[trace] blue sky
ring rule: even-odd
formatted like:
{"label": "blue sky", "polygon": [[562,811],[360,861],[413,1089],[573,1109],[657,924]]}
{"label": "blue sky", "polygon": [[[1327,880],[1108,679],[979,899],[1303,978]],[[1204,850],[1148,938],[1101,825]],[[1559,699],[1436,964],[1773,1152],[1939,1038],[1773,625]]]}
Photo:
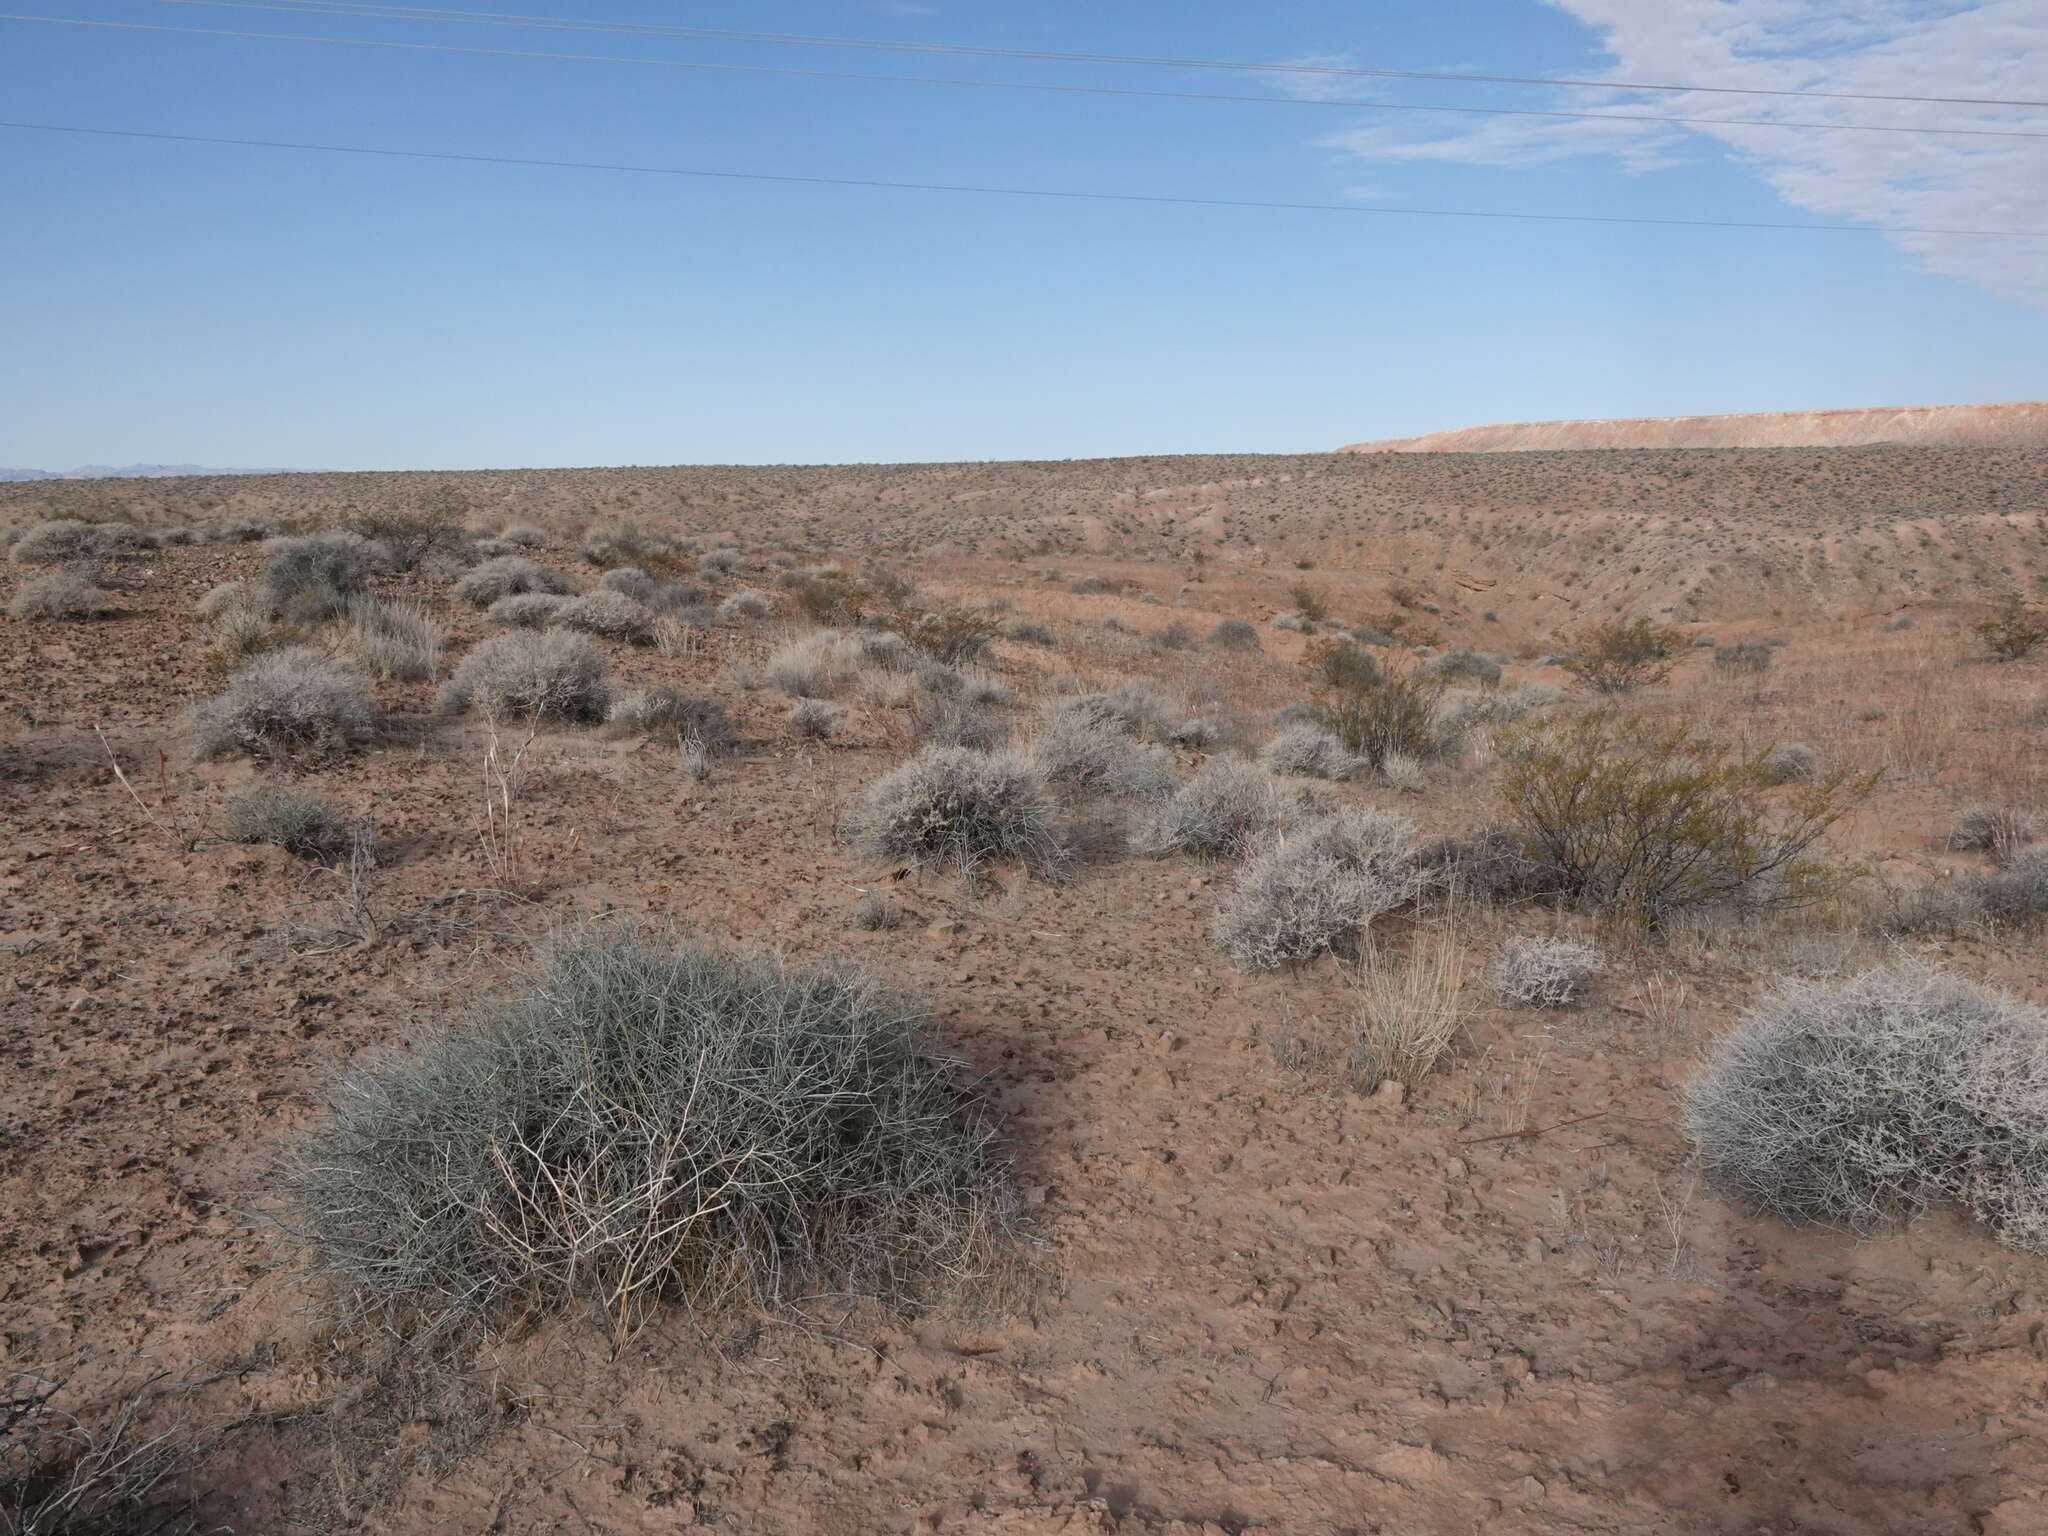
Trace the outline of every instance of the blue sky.
{"label": "blue sky", "polygon": [[[47,468],[136,460],[337,468],[989,458],[1308,449],[1485,421],[2048,397],[2048,243],[1536,223],[1047,200],[522,168],[1,130],[0,464]],[[2048,143],[1379,113],[1366,103],[1275,105],[1063,95],[478,56],[0,21],[1,117],[90,127],[789,174],[1304,202],[1711,219],[2048,229]],[[1127,5],[672,4],[667,0],[525,0],[531,14],[1097,52],[1959,95],[2038,95],[2047,26],[2034,0],[1935,5],[1913,0],[1475,0],[1462,4]],[[1290,77],[550,32],[119,0],[48,0],[24,13],[152,24],[766,65],[1267,95],[1355,95],[1397,101],[2042,128],[2048,113]]]}

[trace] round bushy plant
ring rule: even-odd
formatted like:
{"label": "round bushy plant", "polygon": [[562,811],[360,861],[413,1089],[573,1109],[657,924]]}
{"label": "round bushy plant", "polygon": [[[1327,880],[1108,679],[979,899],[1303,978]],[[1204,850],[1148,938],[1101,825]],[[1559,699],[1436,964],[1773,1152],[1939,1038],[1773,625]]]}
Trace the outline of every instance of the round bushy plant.
{"label": "round bushy plant", "polygon": [[663,1301],[695,1309],[788,1301],[815,1288],[906,1304],[974,1271],[1012,1208],[991,1124],[951,1062],[928,1042],[926,1013],[849,971],[801,970],[690,944],[670,945],[628,929],[602,929],[552,943],[518,991],[477,1005],[468,1018],[351,1069],[333,1088],[326,1113],[279,1170],[288,1223],[316,1271],[357,1307],[439,1333],[499,1326],[582,1303],[629,1324]]}
{"label": "round bushy plant", "polygon": [[291,646],[259,654],[232,672],[222,694],[197,704],[192,715],[201,757],[213,758],[239,754],[323,754],[359,747],[374,731],[377,711],[350,671],[308,646]]}
{"label": "round bushy plant", "polygon": [[604,719],[609,701],[605,659],[586,637],[554,629],[537,633],[516,630],[484,640],[465,655],[436,699],[443,714],[459,714],[472,709],[489,719],[523,719],[587,725]]}
{"label": "round bushy plant", "polygon": [[966,872],[990,861],[1017,861],[1049,874],[1063,871],[1069,854],[1057,824],[1057,810],[1036,760],[1019,751],[992,754],[961,747],[930,747],[865,787],[842,821],[842,833],[867,856],[929,869],[951,864]]}

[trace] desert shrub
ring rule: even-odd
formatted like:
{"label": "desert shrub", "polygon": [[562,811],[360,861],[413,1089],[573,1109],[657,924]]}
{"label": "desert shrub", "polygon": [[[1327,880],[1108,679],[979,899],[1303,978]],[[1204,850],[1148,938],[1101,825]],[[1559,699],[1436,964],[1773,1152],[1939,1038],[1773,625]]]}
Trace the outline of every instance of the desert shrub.
{"label": "desert shrub", "polygon": [[842,721],[843,713],[839,706],[827,700],[812,698],[798,698],[792,700],[785,714],[785,722],[793,736],[803,740],[825,740],[834,735]]}
{"label": "desert shrub", "polygon": [[1681,1115],[1710,1189],[1733,1204],[1797,1225],[1828,1225],[1868,1233],[1942,1205],[1964,1205],[2006,1242],[2036,1252],[2048,1251],[2048,1014],[2000,992],[1931,970],[1896,968],[1871,971],[1845,982],[1792,981],[1756,1005],[1685,1094]]}
{"label": "desert shrub", "polygon": [[1286,791],[1257,766],[1234,758],[1209,762],[1159,806],[1140,827],[1133,844],[1142,853],[1156,858],[1182,854],[1208,859],[1235,859],[1252,845],[1263,842],[1301,821],[1314,805],[1303,793]]}
{"label": "desert shrub", "polygon": [[1437,724],[1437,711],[1447,687],[1445,679],[1419,664],[1404,672],[1376,664],[1357,647],[1338,641],[1313,641],[1303,662],[1317,684],[1322,725],[1336,736],[1345,749],[1380,771],[1391,755],[1422,760],[1445,755],[1447,743]]}
{"label": "desert shrub", "polygon": [[1299,616],[1313,623],[1322,623],[1330,617],[1326,594],[1319,588],[1307,582],[1297,582],[1289,587],[1289,596]]}
{"label": "desert shrub", "polygon": [[308,646],[290,646],[259,654],[235,669],[221,695],[199,702],[192,713],[200,754],[208,759],[234,755],[321,755],[359,748],[373,733],[377,719],[374,703],[360,690],[352,673]]}
{"label": "desert shrub", "polygon": [[1005,745],[1011,733],[1009,722],[960,697],[936,699],[918,710],[918,723],[924,740],[933,745],[989,750]]}
{"label": "desert shrub", "polygon": [[1029,751],[1047,779],[1122,798],[1149,799],[1171,794],[1175,783],[1164,748],[1137,743],[1108,720],[1077,712],[1051,711]]}
{"label": "desert shrub", "polygon": [[1294,613],[1284,613],[1273,616],[1268,622],[1272,628],[1299,633],[1313,633],[1313,623]]}
{"label": "desert shrub", "polygon": [[640,567],[628,565],[607,570],[598,582],[599,590],[630,598],[656,613],[682,616],[696,623],[708,623],[715,610],[710,609],[704,590],[692,584],[673,581],[653,575]]}
{"label": "desert shrub", "polygon": [[1009,624],[1006,633],[1009,638],[1023,644],[1029,644],[1049,647],[1055,644],[1055,637],[1050,627],[1042,622],[1029,620],[1017,620]]}
{"label": "desert shrub", "polygon": [[604,655],[584,636],[559,630],[541,632],[513,631],[482,640],[465,655],[436,699],[439,712],[452,715],[472,710],[489,720],[514,719],[582,724],[603,721],[609,702]]}
{"label": "desert shrub", "polygon": [[1069,584],[1068,591],[1076,595],[1105,595],[1120,592],[1122,588],[1121,582],[1115,582],[1099,577],[1090,576],[1080,578]]}
{"label": "desert shrub", "polygon": [[2011,597],[1992,615],[1969,626],[1995,661],[2007,662],[2021,659],[2031,654],[2048,639],[2048,613],[2037,607],[2025,604],[2017,597]]}
{"label": "desert shrub", "polygon": [[2048,915],[2048,843],[2032,843],[2010,852],[1999,870],[1974,880],[1968,888],[1974,905],[1982,915],[1996,922],[2017,923]]}
{"label": "desert shrub", "polygon": [[1181,716],[1184,704],[1163,694],[1154,684],[1141,678],[1130,678],[1107,690],[1084,693],[1055,700],[1045,709],[1048,723],[1069,719],[1102,727],[1129,736],[1162,739]]}
{"label": "desert shrub", "polygon": [[1189,649],[1195,642],[1194,633],[1187,625],[1179,621],[1173,621],[1149,637],[1149,643],[1158,650],[1180,651]]}
{"label": "desert shrub", "polygon": [[752,589],[741,589],[727,596],[716,608],[716,616],[721,622],[733,623],[766,617],[774,610],[772,600],[765,594]]}
{"label": "desert shrub", "polygon": [[1785,743],[1772,748],[1762,757],[1760,773],[1764,783],[1774,785],[1811,780],[1816,772],[1818,759],[1813,749],[1797,743]]}
{"label": "desert shrub", "polygon": [[859,623],[876,601],[876,593],[850,572],[834,567],[825,567],[809,572],[791,574],[783,583],[802,615],[819,624],[846,626]]}
{"label": "desert shrub", "polygon": [[969,873],[985,862],[1016,861],[1051,875],[1065,869],[1069,853],[1056,821],[1056,807],[1037,761],[1019,752],[988,754],[965,748],[929,747],[864,788],[843,819],[841,832],[866,856],[928,869],[950,864]]}
{"label": "desert shrub", "polygon": [[399,572],[415,571],[433,555],[456,553],[465,543],[467,537],[451,506],[443,505],[411,509],[379,508],[357,513],[342,525],[347,531],[386,549],[392,570]]}
{"label": "desert shrub", "polygon": [[2031,839],[2039,829],[2039,817],[2011,807],[1970,806],[1957,816],[1946,841],[1949,849],[1959,851],[1976,851],[2000,854]]}
{"label": "desert shrub", "polygon": [[[116,1392],[90,1419],[58,1407],[70,1379],[25,1369],[0,1374],[0,1530],[11,1536],[194,1536],[220,1527],[203,1526],[189,1489],[190,1474],[224,1440],[225,1429],[195,1430],[181,1419],[161,1422],[160,1401],[185,1385],[152,1380]],[[151,1429],[142,1428],[145,1419],[157,1421]]]}
{"label": "desert shrub", "polygon": [[1289,729],[1271,740],[1261,749],[1260,760],[1266,769],[1275,774],[1329,780],[1349,780],[1370,767],[1365,760],[1350,753],[1333,733],[1316,725],[1304,724]]}
{"label": "desert shrub", "polygon": [[924,611],[901,611],[891,614],[885,621],[889,629],[945,665],[974,660],[984,656],[1001,629],[1000,617],[986,608],[949,607]]}
{"label": "desert shrub", "polygon": [[616,737],[639,736],[681,743],[691,741],[699,742],[712,755],[731,749],[735,734],[723,704],[715,700],[690,696],[671,686],[659,685],[616,694],[610,701],[604,718],[607,733]]}
{"label": "desert shrub", "polygon": [[230,796],[225,805],[226,836],[234,843],[275,845],[296,856],[317,862],[331,862],[349,851],[357,836],[357,828],[339,808],[317,795],[270,784],[262,784]]}
{"label": "desert shrub", "polygon": [[854,905],[850,919],[852,926],[863,931],[884,931],[896,929],[902,925],[903,917],[899,909],[879,896],[868,894],[862,896]]}
{"label": "desert shrub", "polygon": [[522,556],[501,556],[483,562],[465,573],[454,585],[454,596],[476,608],[487,609],[504,597],[524,593],[567,595],[571,589],[568,580],[558,572]]}
{"label": "desert shrub", "polygon": [[1215,745],[1220,738],[1221,732],[1216,724],[1204,718],[1192,717],[1174,726],[1166,732],[1165,739],[1171,745],[1194,750],[1203,750]]}
{"label": "desert shrub", "polygon": [[105,525],[59,519],[38,523],[26,529],[12,545],[12,558],[15,563],[57,565],[98,560],[111,553],[115,545]]}
{"label": "desert shrub", "polygon": [[1667,679],[1686,640],[1676,628],[1646,618],[1595,621],[1566,639],[1572,655],[1560,664],[1587,689],[1603,695],[1617,695]]}
{"label": "desert shrub", "polygon": [[284,530],[279,521],[261,514],[243,513],[228,516],[213,523],[203,532],[208,542],[229,543],[257,543],[282,534]]}
{"label": "desert shrub", "polygon": [[1208,634],[1207,643],[1212,646],[1225,649],[1252,650],[1261,649],[1261,643],[1257,628],[1246,620],[1238,619],[1226,619],[1219,622]]}
{"label": "desert shrub", "polygon": [[743,563],[739,552],[730,549],[716,548],[706,552],[698,560],[698,570],[708,577],[728,577],[738,572]]}
{"label": "desert shrub", "polygon": [[546,620],[548,627],[566,629],[623,643],[648,644],[654,639],[654,613],[642,603],[617,591],[600,590],[565,600]]}
{"label": "desert shrub", "polygon": [[860,639],[832,630],[818,630],[798,637],[771,654],[764,670],[769,683],[792,698],[823,698],[839,692],[869,664]]}
{"label": "desert shrub", "polygon": [[819,1288],[910,1305],[974,1269],[1011,1209],[991,1122],[970,1095],[956,1065],[928,1042],[926,1012],[850,971],[808,970],[602,928],[549,944],[519,991],[475,1005],[467,1018],[352,1068],[333,1089],[324,1116],[287,1159],[278,1178],[290,1225],[314,1270],[362,1310],[399,1318],[430,1338],[586,1304],[629,1324],[662,1302],[710,1312],[731,1303],[775,1305]]}
{"label": "desert shrub", "polygon": [[586,561],[601,568],[631,564],[650,568],[659,563],[678,569],[688,565],[676,540],[665,533],[658,533],[627,523],[615,523],[593,528],[586,535],[579,552]]}
{"label": "desert shrub", "polygon": [[348,606],[349,644],[353,654],[373,676],[400,682],[428,681],[438,676],[444,633],[423,604],[405,599],[381,600],[367,593],[357,595]]}
{"label": "desert shrub", "polygon": [[1586,979],[1603,968],[1604,960],[1598,949],[1561,938],[1520,935],[1505,937],[1490,960],[1488,975],[1491,986],[1502,1002],[1515,1007],[1558,1008],[1575,1001]]}
{"label": "desert shrub", "polygon": [[1499,683],[1502,676],[1502,665],[1491,657],[1470,650],[1454,649],[1445,652],[1431,663],[1432,670],[1447,678],[1472,680],[1487,687]]}
{"label": "desert shrub", "polygon": [[916,687],[937,698],[946,699],[958,698],[964,691],[964,679],[949,666],[926,657],[919,659],[912,669],[911,677]]}
{"label": "desert shrub", "polygon": [[1237,966],[1251,972],[1311,959],[1328,950],[1350,948],[1371,921],[1409,901],[1418,889],[1413,863],[1414,826],[1407,818],[1373,810],[1348,810],[1283,833],[1244,867],[1219,906],[1213,929],[1217,943]]}
{"label": "desert shrub", "polygon": [[247,582],[230,581],[216,585],[203,595],[195,606],[194,613],[203,620],[213,621],[236,609],[248,607],[258,601],[255,593]]}
{"label": "desert shrub", "polygon": [[1775,648],[1760,642],[1743,642],[1715,648],[1713,660],[1717,669],[1733,673],[1745,673],[1758,676],[1768,671],[1775,659]]}
{"label": "desert shrub", "polygon": [[538,629],[545,627],[554,616],[571,598],[557,593],[523,592],[496,599],[487,608],[484,615],[487,621],[511,628]]}
{"label": "desert shrub", "polygon": [[1763,755],[1739,757],[1683,727],[1623,718],[1609,709],[1517,726],[1505,743],[1499,790],[1509,826],[1559,894],[1593,909],[1653,926],[1679,911],[1709,905],[1761,908],[1801,904],[1825,889],[1824,868],[1810,851],[1826,831],[1874,787],[1878,776],[1841,768],[1810,781],[1789,797],[1767,797]]}
{"label": "desert shrub", "polygon": [[81,619],[98,617],[110,611],[107,597],[95,581],[80,570],[62,568],[27,579],[18,586],[7,606],[8,617],[15,620],[50,619]]}
{"label": "desert shrub", "polygon": [[1388,630],[1371,624],[1360,624],[1348,632],[1351,639],[1357,645],[1390,648],[1397,643],[1396,636]]}
{"label": "desert shrub", "polygon": [[967,703],[986,706],[1006,706],[1012,702],[1012,692],[1009,685],[997,678],[978,673],[963,675],[961,697]]}
{"label": "desert shrub", "polygon": [[1417,851],[1416,868],[1426,887],[1454,903],[1472,901],[1491,906],[1558,896],[1558,882],[1552,873],[1530,856],[1521,838],[1503,826],[1485,824],[1468,835],[1436,839]]}
{"label": "desert shrub", "polygon": [[498,536],[502,542],[521,548],[533,548],[544,547],[549,539],[545,530],[531,523],[520,523],[507,527]]}
{"label": "desert shrub", "polygon": [[256,585],[270,613],[293,623],[318,623],[344,615],[352,598],[366,590],[372,567],[371,554],[361,540],[329,533],[272,539],[265,546],[268,557]]}

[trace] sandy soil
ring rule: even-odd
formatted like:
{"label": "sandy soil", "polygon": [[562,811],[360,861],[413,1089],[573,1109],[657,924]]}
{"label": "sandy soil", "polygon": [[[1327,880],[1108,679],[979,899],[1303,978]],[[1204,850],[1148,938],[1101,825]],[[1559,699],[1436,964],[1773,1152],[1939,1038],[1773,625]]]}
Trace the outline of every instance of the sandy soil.
{"label": "sandy soil", "polygon": [[[1571,932],[1610,945],[1611,962],[1584,1007],[1548,1014],[1477,1008],[1447,1065],[1410,1094],[1355,1094],[1330,1072],[1289,1068],[1287,1042],[1335,1038],[1353,1004],[1342,965],[1250,978],[1229,967],[1208,936],[1219,869],[1102,849],[1074,884],[888,877],[835,839],[837,815],[861,784],[913,750],[906,713],[869,699],[831,743],[790,741],[776,697],[734,681],[786,634],[783,618],[717,630],[689,657],[608,647],[616,674],[724,699],[750,744],[697,784],[661,749],[551,731],[528,748],[515,882],[482,853],[482,730],[428,719],[430,687],[378,685],[393,739],[310,780],[377,826],[387,855],[360,890],[278,852],[219,841],[222,799],[257,769],[191,760],[182,711],[215,686],[192,605],[214,583],[255,569],[254,549],[206,545],[137,559],[111,619],[0,624],[0,1359],[15,1367],[87,1355],[74,1384],[80,1402],[151,1370],[203,1381],[177,1398],[191,1422],[239,1424],[197,1477],[208,1517],[239,1531],[1198,1532],[2024,1533],[2048,1529],[2048,1269],[1945,1215],[1868,1241],[1751,1220],[1698,1189],[1673,1107],[1698,1051],[1778,976],[1851,970],[1894,952],[1852,915],[1832,911],[1625,948],[1566,913],[1468,913],[1459,931],[1476,957],[1503,931]],[[1028,1276],[1007,1310],[894,1317],[855,1302],[698,1329],[675,1317],[625,1342],[565,1321],[430,1371],[374,1334],[337,1333],[262,1222],[264,1167],[340,1067],[504,980],[550,924],[605,913],[647,914],[746,947],[858,959],[933,1003],[945,1040],[988,1078],[1026,1191]],[[1054,673],[1156,677],[1258,741],[1271,708],[1301,697],[1297,637],[1268,628],[1262,655],[1146,647],[1142,633],[1278,612],[1307,580],[1353,621],[1397,608],[1449,640],[1534,657],[1550,640],[1540,593],[1572,589],[1580,529],[1538,563],[1483,548],[1513,484],[1433,518],[1327,507],[1309,572],[1313,495],[1290,496],[1269,543],[1200,520],[1251,516],[1221,472],[1150,501],[1142,539],[1062,510],[1058,466],[963,471],[984,501],[1017,491],[1005,547],[962,549],[927,501],[850,532],[867,490],[808,515],[777,470],[760,538],[740,497],[673,515],[745,535],[748,585],[770,585],[766,553],[805,526],[819,551],[913,546],[928,590],[1002,599],[1055,627],[1057,650],[1004,643],[993,664],[1029,706]],[[1987,667],[1943,620],[1980,611],[1991,572],[2041,526],[2040,458],[1991,455],[1920,526],[1953,561],[1915,585],[1916,551],[1831,586],[1830,541],[1908,527],[1833,503],[1841,464],[1812,462],[1769,514],[1734,506],[1679,538],[1647,512],[1590,514],[1623,561],[1690,542],[1743,564],[1796,540],[1818,603],[1713,602],[1672,575],[1671,603],[1727,640],[1774,632],[1789,642],[1764,685],[1730,682],[1698,656],[1641,703],[1746,743],[1789,738],[1892,774],[1840,841],[1879,881],[1935,880],[1982,863],[1939,846],[1961,805],[2043,803],[2048,733],[2023,721],[2048,684],[2042,661]],[[2048,958],[2029,937],[1908,940],[1909,950],[2048,999]],[[1447,832],[1487,814],[1484,752],[1409,792],[1346,786]],[[617,506],[565,510],[544,484],[531,511],[557,533],[542,558],[587,580],[569,534]],[[381,584],[431,598],[456,650],[486,630],[424,575]],[[847,918],[869,890],[903,910],[903,927],[862,933]],[[1702,469],[1728,495],[1771,479],[1770,461]],[[1625,499],[1611,463],[1583,470],[1587,501]],[[1069,593],[1084,573],[1131,582],[1115,597]],[[641,495],[651,471],[620,471],[613,502]],[[1110,827],[1122,807],[1077,802],[1075,816]],[[169,484],[164,516],[213,491]]]}

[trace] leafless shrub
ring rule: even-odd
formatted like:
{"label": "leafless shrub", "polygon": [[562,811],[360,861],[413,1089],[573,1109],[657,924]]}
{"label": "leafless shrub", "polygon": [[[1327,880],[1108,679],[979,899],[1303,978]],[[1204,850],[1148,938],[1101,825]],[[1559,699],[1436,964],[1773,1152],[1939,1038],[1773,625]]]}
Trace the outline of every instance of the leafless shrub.
{"label": "leafless shrub", "polygon": [[929,747],[865,787],[842,821],[842,833],[866,856],[926,869],[952,864],[967,873],[991,861],[1015,861],[1049,875],[1064,871],[1069,851],[1057,823],[1057,810],[1037,762],[1018,752],[987,754],[965,748]]}
{"label": "leafless shrub", "polygon": [[224,692],[197,705],[192,713],[200,754],[208,759],[232,755],[322,755],[356,749],[373,735],[378,714],[349,671],[307,646],[290,646],[255,656],[232,672]]}
{"label": "leafless shrub", "polygon": [[899,909],[879,896],[868,894],[863,896],[855,903],[850,920],[853,926],[864,931],[884,931],[896,929],[902,925],[903,917]]}
{"label": "leafless shrub", "polygon": [[548,535],[545,530],[531,523],[521,523],[507,527],[498,536],[503,542],[522,548],[543,548],[548,542]]}
{"label": "leafless shrub", "polygon": [[265,545],[268,556],[257,585],[269,612],[290,622],[310,623],[338,617],[345,613],[352,598],[366,589],[372,567],[364,552],[348,539],[323,534],[275,538]]}
{"label": "leafless shrub", "polygon": [[798,698],[792,700],[785,714],[785,722],[792,735],[802,740],[822,741],[830,738],[836,733],[843,719],[843,712],[839,706],[828,700],[812,698]]}
{"label": "leafless shrub", "polygon": [[8,604],[7,614],[13,620],[97,618],[111,611],[107,596],[91,577],[76,568],[62,568],[25,580],[15,591]]}
{"label": "leafless shrub", "polygon": [[1134,842],[1138,851],[1155,858],[1181,854],[1208,859],[1240,858],[1248,847],[1261,843],[1294,826],[1314,811],[1314,802],[1303,793],[1282,788],[1263,769],[1241,760],[1225,758],[1211,761],[1173,793],[1142,825]]}
{"label": "leafless shrub", "polygon": [[281,535],[284,531],[282,524],[267,515],[243,513],[225,517],[208,526],[202,533],[208,542],[227,543],[255,543]]}
{"label": "leafless shrub", "polygon": [[1490,983],[1501,1001],[1513,1007],[1561,1008],[1575,1001],[1586,979],[1603,968],[1604,958],[1596,948],[1555,937],[1515,935],[1504,938],[1492,957],[1488,973]]}
{"label": "leafless shrub", "polygon": [[522,556],[513,555],[487,560],[468,571],[454,585],[454,596],[476,608],[487,609],[503,598],[524,593],[567,595],[571,590],[569,582],[561,573]]}
{"label": "leafless shrub", "polygon": [[1260,761],[1272,774],[1328,780],[1347,780],[1370,770],[1370,763],[1350,753],[1333,733],[1316,725],[1304,724],[1287,730],[1267,743],[1260,751]]}
{"label": "leafless shrub", "polygon": [[540,632],[513,631],[483,640],[466,654],[438,695],[437,708],[444,714],[459,714],[472,709],[487,719],[519,719],[584,724],[603,720],[609,701],[605,658],[587,638],[558,630]]}
{"label": "leafless shrub", "polygon": [[716,614],[721,622],[734,623],[767,617],[773,610],[773,601],[765,594],[752,589],[742,589],[727,596],[717,607]]}
{"label": "leafless shrub", "polygon": [[671,686],[660,685],[617,694],[611,701],[605,717],[606,733],[615,737],[638,736],[681,744],[690,741],[699,742],[707,753],[714,755],[731,750],[735,735],[724,706],[716,700],[686,695]]}
{"label": "leafless shrub", "polygon": [[1927,969],[1875,969],[1844,983],[1790,982],[1755,1007],[1685,1094],[1682,1117],[1709,1187],[1730,1202],[1796,1225],[1820,1224],[1869,1233],[1939,1205],[1964,1204],[2009,1244],[2048,1253],[2048,1014],[2001,992]]}
{"label": "leafless shrub", "polygon": [[1004,745],[1011,735],[1008,721],[968,702],[962,697],[935,699],[918,710],[918,724],[924,739],[932,745],[965,747],[987,751]]}
{"label": "leafless shrub", "polygon": [[1054,711],[1032,743],[1029,750],[1047,779],[1122,798],[1153,799],[1171,794],[1175,783],[1164,748],[1134,742],[1113,724],[1090,718],[1083,713]]}
{"label": "leafless shrub", "polygon": [[648,645],[654,637],[655,614],[641,602],[616,591],[601,590],[565,600],[547,619],[548,627],[566,629],[623,643]]}
{"label": "leafless shrub", "polygon": [[1414,825],[1407,818],[1373,810],[1348,810],[1284,833],[1245,866],[1221,904],[1213,926],[1217,942],[1231,960],[1245,970],[1257,971],[1314,958],[1325,951],[1350,947],[1374,919],[1410,901],[1419,886],[1413,864]]}
{"label": "leafless shrub", "polygon": [[337,807],[322,797],[272,784],[261,784],[229,797],[225,807],[226,835],[230,841],[242,844],[266,844],[280,847],[297,857],[326,864],[346,855],[359,834],[356,824]]}
{"label": "leafless shrub", "polygon": [[1947,839],[1947,846],[1952,850],[1989,852],[1997,855],[2029,841],[2040,829],[2040,817],[2012,807],[1971,806],[1959,814]]}
{"label": "leafless shrub", "polygon": [[287,1159],[277,1179],[308,1262],[355,1309],[396,1320],[427,1339],[515,1325],[534,1315],[587,1305],[628,1334],[663,1302],[701,1312],[789,1302],[818,1289],[912,1306],[968,1278],[989,1258],[1013,1208],[991,1121],[926,1034],[928,1015],[852,972],[804,970],[603,928],[551,943],[520,990],[476,1005],[468,1018],[352,1069],[334,1088],[325,1115]]}

